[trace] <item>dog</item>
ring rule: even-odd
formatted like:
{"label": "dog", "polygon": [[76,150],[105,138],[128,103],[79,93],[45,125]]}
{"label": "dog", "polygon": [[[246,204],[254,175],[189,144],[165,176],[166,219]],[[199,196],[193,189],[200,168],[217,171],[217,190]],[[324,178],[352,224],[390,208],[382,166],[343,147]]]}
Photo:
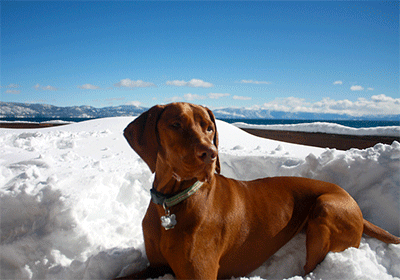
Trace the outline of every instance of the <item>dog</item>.
{"label": "dog", "polygon": [[304,267],[305,274],[309,273],[324,259],[328,252],[339,252],[351,247],[358,247],[363,233],[387,243],[400,244],[400,239],[365,220],[357,203],[345,190],[335,184],[306,178],[294,177],[275,177],[246,181],[230,179],[220,175],[220,164],[218,154],[218,135],[214,115],[208,108],[187,103],[173,103],[154,106],[139,116],[125,128],[124,135],[129,144],[155,174],[150,203],[142,223],[146,252],[150,265],[146,270],[122,279],[137,279],[158,277],[171,272],[178,279],[212,279],[244,276],[256,269],[298,233],[304,229],[306,236],[306,263]]}

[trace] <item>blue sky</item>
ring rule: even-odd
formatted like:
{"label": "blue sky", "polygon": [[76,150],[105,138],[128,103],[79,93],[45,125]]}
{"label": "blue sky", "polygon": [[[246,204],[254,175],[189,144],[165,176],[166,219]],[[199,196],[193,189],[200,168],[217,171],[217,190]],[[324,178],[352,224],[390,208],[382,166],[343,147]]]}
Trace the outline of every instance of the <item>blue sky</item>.
{"label": "blue sky", "polygon": [[215,108],[224,107],[250,107],[294,111],[337,112],[357,114],[400,114],[399,71],[399,1],[329,1],[191,2],[78,1],[1,1],[1,101],[14,102],[45,103],[60,106],[90,105],[97,107],[138,104],[145,107],[175,101],[187,101]]}

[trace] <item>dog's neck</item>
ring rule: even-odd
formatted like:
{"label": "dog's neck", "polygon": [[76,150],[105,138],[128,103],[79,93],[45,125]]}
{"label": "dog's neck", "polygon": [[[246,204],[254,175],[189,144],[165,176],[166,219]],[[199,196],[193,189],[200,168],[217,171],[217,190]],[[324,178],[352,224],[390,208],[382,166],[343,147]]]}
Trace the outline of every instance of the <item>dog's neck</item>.
{"label": "dog's neck", "polygon": [[153,184],[153,188],[157,191],[166,195],[170,195],[178,193],[183,191],[193,185],[197,180],[196,178],[188,179],[184,179],[184,180],[177,175],[168,164],[163,164],[162,160],[158,159],[157,166],[156,164],[155,178]]}
{"label": "dog's neck", "polygon": [[193,178],[188,180],[177,180],[173,175],[173,173],[169,176],[162,172],[163,176],[157,176],[157,172],[156,171],[155,178],[153,184],[153,188],[159,192],[164,194],[169,195],[175,194],[185,190],[186,189],[193,185],[197,180],[197,178]]}
{"label": "dog's neck", "polygon": [[[159,153],[157,159],[155,171],[155,178],[153,183],[153,187],[156,191],[165,195],[172,195],[183,191],[190,187],[197,181],[199,181],[199,179],[195,177],[189,178],[181,178],[165,160]],[[211,179],[206,181],[209,185],[212,185],[215,179],[215,173],[214,176],[211,176]]]}

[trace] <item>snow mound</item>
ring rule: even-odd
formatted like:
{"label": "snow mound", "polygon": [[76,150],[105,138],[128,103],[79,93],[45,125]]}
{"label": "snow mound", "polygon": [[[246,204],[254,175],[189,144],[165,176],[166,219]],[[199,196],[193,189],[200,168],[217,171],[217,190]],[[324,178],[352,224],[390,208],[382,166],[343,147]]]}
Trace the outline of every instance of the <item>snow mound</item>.
{"label": "snow mound", "polygon": [[[153,176],[146,165],[129,146],[123,137],[122,131],[133,118],[120,117],[94,120],[58,127],[24,130],[0,129],[0,194],[1,216],[0,279],[110,279],[120,274],[142,270],[147,265],[141,228],[141,221],[150,199],[149,191],[151,187]],[[223,175],[244,180],[262,177],[283,175],[308,177],[336,183],[348,191],[359,203],[365,218],[396,235],[400,235],[400,144],[396,141],[391,145],[380,144],[364,150],[353,149],[346,151],[309,147],[258,138],[224,122],[217,121],[220,140],[220,158]],[[303,277],[302,267],[305,262],[305,236],[300,234],[283,247],[263,265],[246,277],[255,279],[400,279],[400,245],[388,245],[371,238],[363,238],[359,249],[350,248],[340,253],[329,253],[325,260],[310,274]]]}

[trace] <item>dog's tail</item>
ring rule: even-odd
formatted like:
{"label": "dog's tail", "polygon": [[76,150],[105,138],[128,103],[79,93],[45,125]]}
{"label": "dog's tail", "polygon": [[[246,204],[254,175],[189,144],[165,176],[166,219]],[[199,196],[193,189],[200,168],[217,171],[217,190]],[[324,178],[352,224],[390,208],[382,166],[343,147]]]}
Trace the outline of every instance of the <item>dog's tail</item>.
{"label": "dog's tail", "polygon": [[393,235],[379,227],[371,223],[364,219],[364,228],[363,233],[364,233],[369,236],[377,239],[383,242],[387,243],[400,244],[400,238]]}

